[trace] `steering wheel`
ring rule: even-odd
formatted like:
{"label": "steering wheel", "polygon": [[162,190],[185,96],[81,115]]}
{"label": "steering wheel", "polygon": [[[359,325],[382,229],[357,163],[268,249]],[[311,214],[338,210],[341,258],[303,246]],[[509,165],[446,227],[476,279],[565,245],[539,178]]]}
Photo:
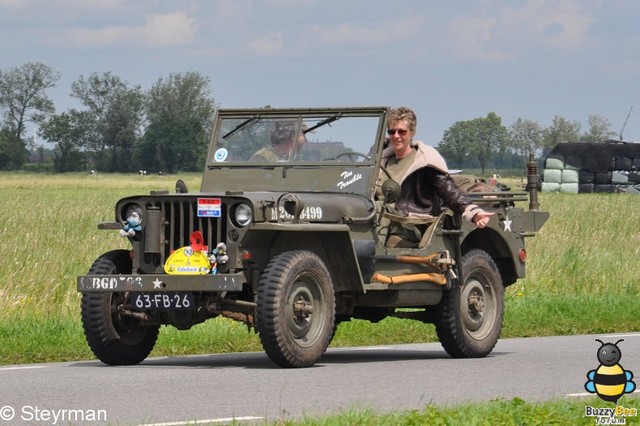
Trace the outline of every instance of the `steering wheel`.
{"label": "steering wheel", "polygon": [[346,151],[337,155],[336,155],[334,159],[338,159],[342,157],[347,156],[349,157],[350,161],[355,162],[355,160],[353,160],[359,158],[357,157],[363,158],[367,160],[371,160],[370,156],[366,154],[354,151]]}

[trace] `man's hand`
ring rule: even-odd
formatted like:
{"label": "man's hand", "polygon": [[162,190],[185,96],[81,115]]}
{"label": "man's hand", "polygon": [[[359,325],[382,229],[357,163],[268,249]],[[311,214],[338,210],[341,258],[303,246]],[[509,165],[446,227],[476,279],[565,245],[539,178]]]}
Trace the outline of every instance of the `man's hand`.
{"label": "man's hand", "polygon": [[489,223],[490,217],[494,215],[496,213],[483,211],[478,212],[473,218],[472,221],[478,228],[483,228]]}

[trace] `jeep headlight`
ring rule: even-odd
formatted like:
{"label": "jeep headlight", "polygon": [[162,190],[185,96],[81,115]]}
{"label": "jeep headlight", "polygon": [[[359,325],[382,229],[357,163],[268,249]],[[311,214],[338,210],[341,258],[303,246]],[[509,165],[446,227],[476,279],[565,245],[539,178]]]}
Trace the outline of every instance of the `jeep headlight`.
{"label": "jeep headlight", "polygon": [[252,221],[252,210],[250,206],[246,204],[242,203],[237,205],[236,205],[234,209],[234,213],[233,217],[236,224],[241,227],[245,227],[249,225]]}

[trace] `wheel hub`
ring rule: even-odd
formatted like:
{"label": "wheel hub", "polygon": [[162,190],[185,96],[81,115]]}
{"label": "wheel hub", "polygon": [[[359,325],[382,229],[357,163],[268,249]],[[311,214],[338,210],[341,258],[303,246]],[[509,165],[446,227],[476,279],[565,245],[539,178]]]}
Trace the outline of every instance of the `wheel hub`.
{"label": "wheel hub", "polygon": [[483,312],[485,307],[485,303],[483,295],[478,293],[474,291],[469,295],[468,302],[469,310],[472,315],[481,315]]}
{"label": "wheel hub", "polygon": [[462,303],[466,305],[467,309],[462,311],[462,318],[466,328],[470,331],[473,332],[480,330],[483,326],[486,306],[485,293],[481,284],[476,281],[472,281],[464,288],[462,296]]}
{"label": "wheel hub", "polygon": [[289,331],[294,338],[299,339],[303,339],[307,338],[309,333],[314,329],[314,304],[316,301],[314,293],[308,287],[304,281],[299,281],[293,288],[291,293],[288,298],[288,307],[287,322]]}
{"label": "wheel hub", "polygon": [[302,297],[299,297],[298,300],[294,301],[293,306],[293,313],[296,319],[300,320],[308,318],[313,312],[313,305]]}

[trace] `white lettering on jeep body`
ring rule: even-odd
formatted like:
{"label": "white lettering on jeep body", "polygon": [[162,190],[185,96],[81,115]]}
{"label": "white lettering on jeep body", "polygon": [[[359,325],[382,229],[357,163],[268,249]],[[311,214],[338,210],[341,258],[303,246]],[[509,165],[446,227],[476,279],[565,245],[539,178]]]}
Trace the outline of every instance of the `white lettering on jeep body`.
{"label": "white lettering on jeep body", "polygon": [[358,173],[353,174],[355,173],[352,171],[345,171],[341,173],[341,177],[342,181],[338,182],[336,186],[340,189],[343,189],[348,186],[362,179],[362,174]]}
{"label": "white lettering on jeep body", "polygon": [[[321,207],[315,206],[308,206],[303,209],[300,215],[300,220],[318,220],[322,219],[323,211]],[[272,208],[271,220],[277,220],[279,217],[286,220],[292,220],[294,216],[285,211],[284,207],[280,206],[277,210]]]}
{"label": "white lettering on jeep body", "polygon": [[118,282],[117,278],[111,277],[112,278],[106,277],[102,278],[94,277],[91,280],[92,285],[90,286],[94,289],[101,289],[108,290],[117,288],[117,282]]}

